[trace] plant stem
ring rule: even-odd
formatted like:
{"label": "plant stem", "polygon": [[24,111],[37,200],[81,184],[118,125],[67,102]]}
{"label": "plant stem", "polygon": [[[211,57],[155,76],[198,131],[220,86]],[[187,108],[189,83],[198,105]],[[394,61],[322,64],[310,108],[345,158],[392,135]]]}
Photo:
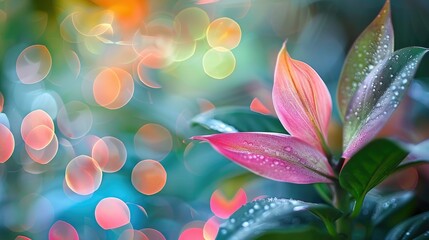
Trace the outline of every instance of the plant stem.
{"label": "plant stem", "polygon": [[333,192],[333,205],[344,213],[344,216],[340,218],[336,221],[337,233],[338,231],[339,235],[345,239],[351,239],[352,225],[352,220],[353,220],[350,216],[350,199],[347,192],[345,191],[340,187],[338,182],[335,182],[332,190]]}
{"label": "plant stem", "polygon": [[360,212],[362,205],[363,205],[364,197],[361,198],[356,200],[351,217],[354,218],[358,216]]}
{"label": "plant stem", "polygon": [[345,161],[345,160],[344,158],[340,158],[340,159],[334,169],[336,169],[334,170],[338,173],[340,172]]}
{"label": "plant stem", "polygon": [[336,238],[338,236],[334,225],[333,224],[333,223],[328,220],[324,218],[322,218],[323,221],[327,230],[328,230],[328,233],[332,236]]}

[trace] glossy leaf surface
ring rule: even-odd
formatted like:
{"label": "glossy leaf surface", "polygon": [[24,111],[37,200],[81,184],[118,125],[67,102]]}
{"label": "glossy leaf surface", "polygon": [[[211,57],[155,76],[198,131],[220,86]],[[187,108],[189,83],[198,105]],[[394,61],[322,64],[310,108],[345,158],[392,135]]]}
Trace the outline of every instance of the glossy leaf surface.
{"label": "glossy leaf surface", "polygon": [[340,185],[349,192],[356,200],[356,204],[357,210],[359,210],[368,191],[369,191],[380,183],[392,173],[394,172],[396,168],[406,156],[409,153],[396,143],[390,140],[384,139],[377,139],[367,145],[353,156],[345,165],[341,171],[339,177]]}
{"label": "glossy leaf surface", "polygon": [[409,208],[415,198],[415,194],[409,190],[405,192],[400,192],[388,195],[381,198],[377,200],[372,217],[372,221],[374,225],[378,225],[385,221],[389,221],[389,218],[393,217],[404,209]]}
{"label": "glossy leaf surface", "polygon": [[402,99],[417,69],[419,63],[428,49],[417,47],[409,47],[397,51],[388,59],[376,67],[366,78],[358,88],[351,101],[345,117],[343,139],[343,157],[348,159],[374,137],[385,124]]}
{"label": "glossy leaf surface", "polygon": [[241,107],[225,107],[223,108],[217,108],[213,110],[199,114],[192,119],[192,124],[201,126],[212,131],[223,133],[230,132],[277,132],[284,133],[286,132],[277,118],[267,115],[265,115],[254,112],[247,108]]}
{"label": "glossy leaf surface", "polygon": [[384,59],[390,56],[394,49],[394,36],[390,13],[390,1],[387,0],[385,4],[377,16],[365,30],[359,36],[351,47],[346,59],[340,76],[337,94],[337,100],[341,116],[344,117],[346,115],[349,103],[358,87],[375,67]]}
{"label": "glossy leaf surface", "polygon": [[284,44],[278,56],[275,70],[274,83],[272,94],[274,107],[277,115],[285,128],[291,135],[299,138],[322,151],[326,143],[328,127],[331,115],[332,103],[329,92],[324,82],[315,71],[315,70],[305,63],[291,58]]}
{"label": "glossy leaf surface", "polygon": [[217,240],[232,240],[251,239],[267,231],[281,228],[283,231],[288,230],[293,230],[300,226],[310,224],[314,225],[317,224],[321,225],[321,221],[316,217],[332,222],[339,218],[342,214],[338,210],[327,205],[302,202],[297,200],[287,199],[266,198],[266,199],[257,200],[247,204],[241,208],[229,218],[227,222],[222,225],[219,231]]}
{"label": "glossy leaf surface", "polygon": [[420,214],[411,218],[400,224],[391,230],[385,240],[402,240],[421,239],[421,240],[429,238],[429,211],[424,213]]}
{"label": "glossy leaf surface", "polygon": [[193,137],[194,140],[200,140],[209,142],[216,150],[234,162],[261,176],[274,180],[293,183],[304,184],[323,182],[327,183],[332,181],[333,176],[333,172],[325,156],[320,152],[298,138],[283,134],[267,133],[225,133],[219,134]]}

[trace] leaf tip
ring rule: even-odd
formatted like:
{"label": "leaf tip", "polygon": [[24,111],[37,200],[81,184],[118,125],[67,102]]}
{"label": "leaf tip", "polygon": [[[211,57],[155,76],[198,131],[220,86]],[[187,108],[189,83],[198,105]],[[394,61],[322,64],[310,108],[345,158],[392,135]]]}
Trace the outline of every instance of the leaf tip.
{"label": "leaf tip", "polygon": [[283,56],[283,54],[286,58],[286,59],[290,58],[290,56],[287,50],[287,45],[288,39],[286,39],[283,43],[281,49],[279,53],[279,57],[278,55],[279,58]]}
{"label": "leaf tip", "polygon": [[391,11],[391,7],[390,0],[386,0],[380,12],[379,16],[382,17],[389,17],[390,19]]}

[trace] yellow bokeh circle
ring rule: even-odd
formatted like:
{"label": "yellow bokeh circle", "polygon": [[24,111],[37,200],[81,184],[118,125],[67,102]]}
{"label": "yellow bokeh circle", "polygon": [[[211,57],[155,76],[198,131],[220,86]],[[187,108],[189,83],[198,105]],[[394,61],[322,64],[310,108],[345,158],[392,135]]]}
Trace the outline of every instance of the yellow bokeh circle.
{"label": "yellow bokeh circle", "polygon": [[204,72],[211,77],[217,79],[223,79],[229,76],[235,70],[236,60],[234,54],[229,50],[225,48],[217,47],[218,48],[213,48],[209,50],[204,54],[203,59],[203,64]]}
{"label": "yellow bokeh circle", "polygon": [[238,46],[240,42],[241,38],[241,29],[238,23],[233,20],[233,19],[225,17],[217,19],[210,23],[207,29],[207,40],[210,46],[214,48],[217,47],[222,47],[230,50]]}

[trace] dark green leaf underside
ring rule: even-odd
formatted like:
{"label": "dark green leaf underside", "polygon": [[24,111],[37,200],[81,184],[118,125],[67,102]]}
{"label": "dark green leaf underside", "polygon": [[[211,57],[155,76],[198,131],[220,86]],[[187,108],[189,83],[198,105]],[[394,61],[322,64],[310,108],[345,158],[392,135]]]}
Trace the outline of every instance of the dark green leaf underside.
{"label": "dark green leaf underside", "polygon": [[385,240],[400,240],[423,239],[429,239],[429,212],[426,212],[411,218],[402,223],[391,230]]}
{"label": "dark green leaf underside", "polygon": [[374,225],[378,225],[383,223],[385,221],[389,221],[393,219],[395,215],[405,210],[408,210],[412,204],[415,197],[414,193],[410,191],[406,191],[404,192],[400,192],[388,195],[381,198],[377,200],[373,215],[372,216],[372,221]]}
{"label": "dark green leaf underside", "polygon": [[293,230],[299,226],[308,226],[313,225],[323,228],[322,220],[332,222],[339,218],[342,214],[338,210],[327,205],[302,202],[297,200],[285,199],[267,198],[254,201],[245,205],[232,215],[228,221],[221,226],[217,238],[219,240],[234,240],[251,239],[260,236],[269,231],[281,229],[285,231]]}
{"label": "dark green leaf underside", "polygon": [[279,120],[275,117],[254,112],[247,108],[243,107],[225,107],[223,108],[219,108],[199,114],[192,119],[192,124],[201,126],[209,130],[221,133],[230,132],[271,132],[286,133],[286,132]]}
{"label": "dark green leaf underside", "polygon": [[286,230],[275,230],[265,233],[264,233],[254,239],[259,240],[279,240],[292,239],[307,240],[322,239],[327,240],[334,239],[334,238],[324,231],[323,232],[320,228],[316,228],[312,226],[300,226],[292,229]]}

